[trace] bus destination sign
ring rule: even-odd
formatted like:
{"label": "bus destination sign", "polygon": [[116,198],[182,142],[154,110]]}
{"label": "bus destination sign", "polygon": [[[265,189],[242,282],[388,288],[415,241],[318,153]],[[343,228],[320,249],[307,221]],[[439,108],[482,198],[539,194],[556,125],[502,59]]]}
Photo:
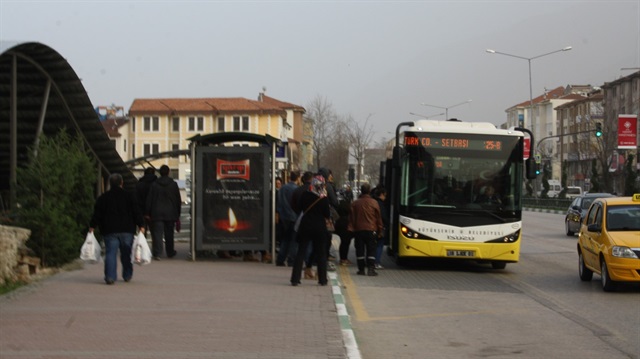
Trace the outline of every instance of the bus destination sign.
{"label": "bus destination sign", "polygon": [[425,134],[405,133],[404,141],[405,147],[419,147],[445,149],[471,150],[482,151],[503,151],[503,145],[501,140],[483,139],[472,139],[460,137],[457,137],[453,134],[443,136],[442,134],[433,136]]}

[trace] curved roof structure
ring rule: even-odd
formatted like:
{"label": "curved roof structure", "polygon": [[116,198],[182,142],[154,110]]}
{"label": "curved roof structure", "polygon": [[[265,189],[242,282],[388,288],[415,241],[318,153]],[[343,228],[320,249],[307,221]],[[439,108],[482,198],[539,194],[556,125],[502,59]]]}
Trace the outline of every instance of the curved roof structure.
{"label": "curved roof structure", "polygon": [[127,189],[134,187],[137,180],[125,164],[107,135],[79,78],[66,59],[53,49],[43,44],[35,42],[16,43],[2,41],[0,45],[0,190],[4,199],[11,191],[10,184],[15,179],[15,169],[19,163],[27,160],[29,148],[36,146],[39,134],[54,135],[63,127],[81,134],[91,154],[99,165],[104,179],[112,173],[122,173]]}

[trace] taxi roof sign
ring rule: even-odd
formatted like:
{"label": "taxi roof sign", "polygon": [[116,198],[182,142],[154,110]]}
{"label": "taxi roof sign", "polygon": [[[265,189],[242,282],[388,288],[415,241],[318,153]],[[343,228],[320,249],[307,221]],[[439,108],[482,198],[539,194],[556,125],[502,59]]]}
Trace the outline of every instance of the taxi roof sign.
{"label": "taxi roof sign", "polygon": [[637,193],[632,196],[632,201],[636,202],[640,202],[640,193]]}

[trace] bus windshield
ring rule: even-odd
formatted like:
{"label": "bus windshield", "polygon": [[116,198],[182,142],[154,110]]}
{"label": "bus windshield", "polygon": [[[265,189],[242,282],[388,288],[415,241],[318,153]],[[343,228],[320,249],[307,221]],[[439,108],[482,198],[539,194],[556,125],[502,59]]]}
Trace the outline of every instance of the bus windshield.
{"label": "bus windshield", "polygon": [[522,144],[518,136],[505,136],[470,134],[454,134],[405,132],[405,154],[402,160],[400,195],[400,210],[411,217],[427,219],[443,223],[449,223],[461,226],[508,222],[520,220],[523,167]]}

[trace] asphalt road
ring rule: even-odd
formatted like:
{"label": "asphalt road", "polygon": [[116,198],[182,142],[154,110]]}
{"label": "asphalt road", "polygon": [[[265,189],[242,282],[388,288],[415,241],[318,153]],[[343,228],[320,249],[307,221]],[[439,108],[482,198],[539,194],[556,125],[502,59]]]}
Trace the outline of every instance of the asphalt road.
{"label": "asphalt road", "polygon": [[507,265],[506,270],[493,270],[490,266],[469,262],[427,262],[399,268],[387,257],[383,263],[387,268],[377,277],[355,276],[355,267],[339,267],[340,279],[355,336],[363,358],[471,358],[475,357],[570,358],[640,358],[640,286],[628,286],[615,293],[602,292],[598,275],[589,283],[581,282],[578,276],[576,246],[577,237],[568,237],[564,234],[563,215],[532,212],[526,212],[521,258],[519,263]]}

